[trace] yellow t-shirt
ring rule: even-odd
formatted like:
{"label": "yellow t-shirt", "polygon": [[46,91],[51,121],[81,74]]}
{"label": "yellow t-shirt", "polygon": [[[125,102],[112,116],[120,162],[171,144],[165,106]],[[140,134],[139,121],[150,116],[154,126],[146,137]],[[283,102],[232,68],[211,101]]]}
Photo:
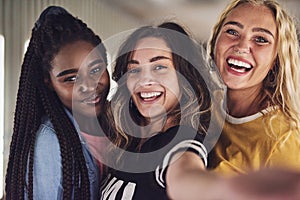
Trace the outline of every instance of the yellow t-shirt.
{"label": "yellow t-shirt", "polygon": [[[227,115],[222,133],[210,156],[210,165],[215,172],[222,175],[231,176],[237,174],[244,173],[266,167],[286,167],[300,171],[300,136],[299,129],[291,130],[288,122],[281,111],[279,109],[264,112],[268,115],[264,116],[260,113],[244,118],[235,118]],[[271,120],[272,128],[267,125]]]}

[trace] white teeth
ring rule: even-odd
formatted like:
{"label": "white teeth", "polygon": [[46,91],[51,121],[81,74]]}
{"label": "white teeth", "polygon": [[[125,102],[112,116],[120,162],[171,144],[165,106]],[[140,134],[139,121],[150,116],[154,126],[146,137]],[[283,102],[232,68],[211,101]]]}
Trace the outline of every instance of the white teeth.
{"label": "white teeth", "polygon": [[249,69],[251,69],[251,65],[247,63],[233,59],[229,59],[228,62],[228,63],[236,66],[243,67]]}
{"label": "white teeth", "polygon": [[235,71],[240,73],[244,73],[245,71],[245,69],[232,69]]}
{"label": "white teeth", "polygon": [[142,98],[150,98],[158,96],[162,94],[161,92],[141,92],[140,95]]}

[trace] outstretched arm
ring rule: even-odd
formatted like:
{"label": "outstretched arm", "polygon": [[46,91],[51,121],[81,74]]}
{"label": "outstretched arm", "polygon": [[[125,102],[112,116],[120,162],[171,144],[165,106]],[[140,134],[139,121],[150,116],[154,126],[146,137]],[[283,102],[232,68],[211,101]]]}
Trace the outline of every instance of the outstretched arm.
{"label": "outstretched arm", "polygon": [[266,169],[251,173],[247,175],[242,175],[232,178],[224,178],[206,170],[205,169],[202,159],[196,154],[192,152],[185,152],[181,155],[175,155],[172,160],[167,170],[166,177],[166,186],[169,197],[174,200],[193,200],[195,199],[214,200],[218,199],[227,200],[237,199],[242,200],[279,200],[283,199],[288,200],[295,200],[300,199],[300,173],[281,169]]}
{"label": "outstretched arm", "polygon": [[201,198],[202,199],[218,199],[213,197],[219,197],[218,190],[216,186],[220,181],[221,183],[221,178],[212,173],[205,170],[204,164],[201,158],[196,154],[192,152],[187,151],[180,155],[176,154],[171,161],[166,174],[166,184],[167,192],[170,198],[176,200],[192,200]]}

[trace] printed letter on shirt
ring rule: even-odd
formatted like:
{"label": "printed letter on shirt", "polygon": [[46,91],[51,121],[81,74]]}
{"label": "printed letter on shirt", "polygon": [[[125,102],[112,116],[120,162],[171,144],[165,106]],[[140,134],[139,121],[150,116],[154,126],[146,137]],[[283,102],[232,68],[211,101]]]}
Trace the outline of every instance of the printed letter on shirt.
{"label": "printed letter on shirt", "polygon": [[[125,182],[121,180],[117,180],[115,177],[111,179],[111,180],[103,190],[101,200],[115,200],[117,194],[124,183]],[[136,184],[134,183],[130,183],[130,182],[125,186],[121,200],[132,200],[133,195],[134,193]]]}

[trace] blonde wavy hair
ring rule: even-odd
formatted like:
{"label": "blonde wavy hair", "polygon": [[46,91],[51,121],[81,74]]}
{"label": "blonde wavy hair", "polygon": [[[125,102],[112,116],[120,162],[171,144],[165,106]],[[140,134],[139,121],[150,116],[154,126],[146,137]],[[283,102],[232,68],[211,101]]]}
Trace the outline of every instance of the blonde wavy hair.
{"label": "blonde wavy hair", "polygon": [[216,41],[225,20],[231,11],[240,5],[247,3],[259,6],[264,6],[270,9],[273,13],[277,27],[276,26],[278,35],[277,40],[277,53],[275,65],[272,70],[273,70],[276,82],[274,83],[272,87],[268,86],[267,87],[268,75],[264,80],[263,92],[264,96],[262,101],[269,106],[278,106],[290,122],[292,127],[299,127],[300,107],[300,98],[299,83],[300,79],[299,52],[299,46],[296,27],[294,19],[281,7],[277,1],[273,0],[233,0],[228,5],[220,16],[217,22],[213,28],[212,33],[207,45],[207,52],[209,59],[214,59],[214,53]]}

